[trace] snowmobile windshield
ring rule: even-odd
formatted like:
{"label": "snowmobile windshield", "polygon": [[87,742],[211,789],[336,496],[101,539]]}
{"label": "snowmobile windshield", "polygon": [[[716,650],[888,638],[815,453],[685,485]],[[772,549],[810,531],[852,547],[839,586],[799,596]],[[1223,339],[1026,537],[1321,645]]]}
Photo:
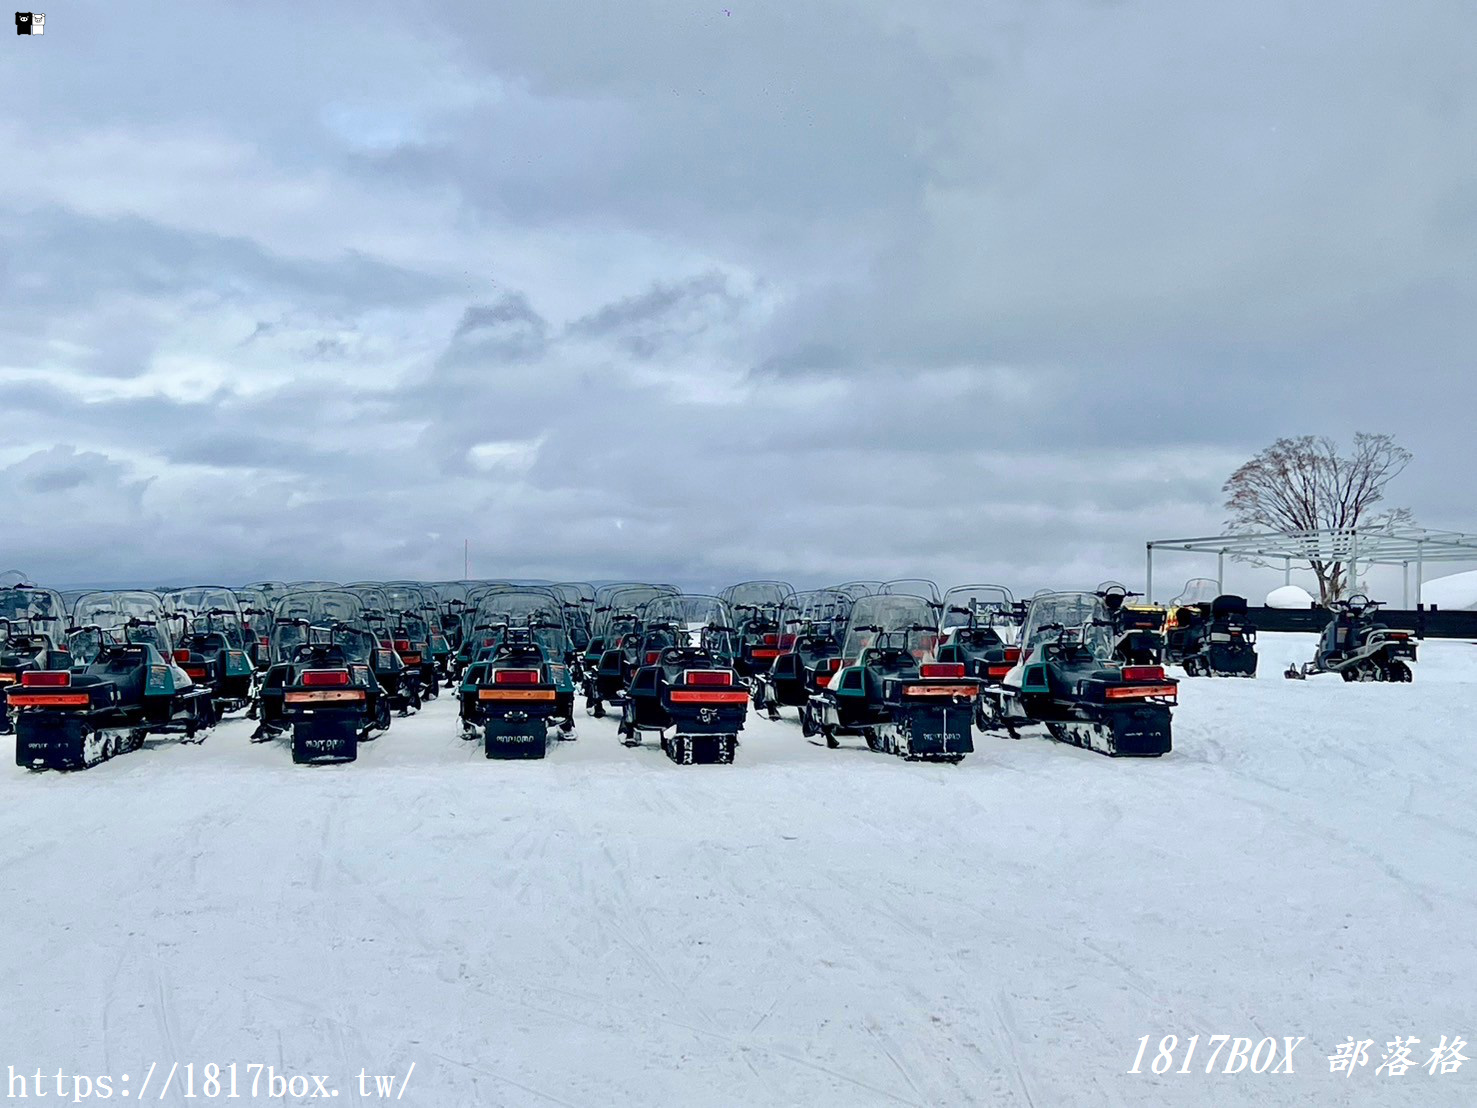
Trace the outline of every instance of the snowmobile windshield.
{"label": "snowmobile windshield", "polygon": [[945,594],[940,624],[942,631],[960,627],[988,627],[1010,622],[1015,600],[1007,588],[994,585],[968,585],[951,589]]}
{"label": "snowmobile windshield", "polygon": [[654,599],[643,607],[642,625],[663,625],[677,630],[681,640],[677,645],[706,648],[716,653],[732,653],[734,648],[734,634],[733,615],[721,598],[707,595],[685,594]]}
{"label": "snowmobile windshield", "polygon": [[562,600],[550,591],[542,588],[500,590],[486,596],[480,601],[473,618],[475,626],[505,626],[510,629],[526,629],[552,660],[562,659],[569,650],[569,638]]}
{"label": "snowmobile windshield", "polygon": [[720,594],[738,619],[752,618],[755,614],[778,620],[781,610],[795,594],[794,588],[787,583],[775,581],[750,581],[731,586]]}
{"label": "snowmobile windshield", "polygon": [[1170,601],[1173,606],[1189,606],[1201,604],[1210,604],[1221,592],[1215,580],[1206,578],[1196,578],[1187,582],[1179,596]]}
{"label": "snowmobile windshield", "polygon": [[344,624],[334,624],[330,631],[330,641],[342,649],[347,662],[369,663],[377,646],[376,637],[370,632],[362,628]]}
{"label": "snowmobile windshield", "polygon": [[30,585],[30,580],[24,572],[17,570],[10,570],[0,573],[0,589],[7,589],[19,586]]}
{"label": "snowmobile windshield", "polygon": [[151,592],[120,590],[88,592],[78,597],[73,606],[73,626],[82,627],[94,624],[109,628],[119,628],[130,618],[159,622],[163,620],[165,612],[163,601],[157,594]]}
{"label": "snowmobile windshield", "polygon": [[296,591],[288,594],[279,599],[274,609],[274,619],[278,621],[290,619],[304,619],[325,625],[340,623],[352,624],[362,620],[365,607],[361,598],[350,592],[335,589],[318,591]]}
{"label": "snowmobile windshield", "polygon": [[60,594],[52,590],[27,586],[0,588],[0,618],[18,620],[51,621],[58,632],[65,629],[68,612]]}
{"label": "snowmobile windshield", "polygon": [[1101,600],[1094,592],[1047,593],[1033,598],[1021,638],[1023,657],[1028,657],[1043,642],[1072,641],[1084,644],[1098,660],[1110,660],[1113,652],[1112,628],[1108,613]]}
{"label": "snowmobile windshield", "polygon": [[592,636],[609,638],[619,625],[628,625],[632,616],[636,617],[649,602],[660,597],[676,595],[677,590],[669,586],[659,585],[624,585],[602,588],[596,595]]}
{"label": "snowmobile windshield", "polygon": [[858,599],[853,607],[847,635],[842,651],[842,657],[853,663],[868,647],[884,644],[891,648],[906,649],[920,660],[930,657],[937,644],[937,614],[929,600],[923,597],[906,595],[876,595]]}
{"label": "snowmobile windshield", "polygon": [[97,657],[104,645],[121,641],[117,635],[107,630],[96,627],[86,627],[72,632],[67,638],[67,646],[74,666],[89,666]]}
{"label": "snowmobile windshield", "polygon": [[909,595],[920,596],[935,602],[940,601],[940,592],[936,583],[928,579],[896,579],[885,582],[880,591],[883,595]]}

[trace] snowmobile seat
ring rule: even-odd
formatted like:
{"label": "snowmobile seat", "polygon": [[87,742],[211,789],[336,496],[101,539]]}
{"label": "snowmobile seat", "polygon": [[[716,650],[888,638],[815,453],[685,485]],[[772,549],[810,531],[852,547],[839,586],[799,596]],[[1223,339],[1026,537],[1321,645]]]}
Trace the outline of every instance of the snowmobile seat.
{"label": "snowmobile seat", "polygon": [[118,689],[120,701],[127,702],[142,700],[148,666],[148,656],[145,650],[131,651],[117,650],[110,652],[91,667],[90,672],[74,678],[73,684],[91,683],[84,679],[93,676],[101,683],[114,684]]}
{"label": "snowmobile seat", "polygon": [[1245,617],[1247,610],[1247,602],[1244,597],[1228,594],[1217,597],[1211,604],[1211,618],[1217,620],[1227,619],[1233,617]]}

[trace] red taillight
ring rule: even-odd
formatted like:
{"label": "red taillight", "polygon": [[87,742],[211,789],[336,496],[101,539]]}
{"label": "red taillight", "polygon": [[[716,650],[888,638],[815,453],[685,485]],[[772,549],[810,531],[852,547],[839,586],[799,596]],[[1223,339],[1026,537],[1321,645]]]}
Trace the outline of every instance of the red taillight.
{"label": "red taillight", "polygon": [[259,646],[264,648],[269,647],[269,638],[265,635],[259,637]]}
{"label": "red taillight", "polygon": [[1020,648],[1016,646],[1011,646],[1004,649],[1004,660],[1013,665],[1019,662],[1021,653]]}
{"label": "red taillight", "polygon": [[993,679],[1003,678],[1009,674],[1012,666],[1003,664],[1001,665],[987,665],[986,670],[987,676]]}
{"label": "red taillight", "polygon": [[193,680],[203,680],[206,676],[206,669],[203,667],[196,667],[184,666],[184,672]]}
{"label": "red taillight", "polygon": [[779,638],[778,634],[765,634],[763,637],[763,645],[772,647],[779,645]]}
{"label": "red taillight", "polygon": [[817,671],[815,678],[815,684],[821,688],[828,688],[834,674]]}
{"label": "red taillight", "polygon": [[1165,677],[1165,670],[1159,666],[1127,666],[1122,669],[1122,677],[1126,682],[1143,681],[1163,681]]}
{"label": "red taillight", "polygon": [[536,669],[499,669],[494,671],[494,684],[538,684],[540,680],[540,671]]}
{"label": "red taillight", "polygon": [[792,650],[797,636],[793,634],[786,634],[780,636],[778,645],[784,650]]}
{"label": "red taillight", "polygon": [[312,670],[304,672],[301,677],[300,684],[307,687],[346,686],[350,684],[350,675],[346,669],[334,669],[330,670]]}
{"label": "red taillight", "polygon": [[1120,686],[1110,687],[1105,690],[1105,697],[1112,700],[1129,699],[1138,699],[1154,697],[1174,697],[1176,693],[1176,685],[1156,685],[1154,686]]}
{"label": "red taillight", "polygon": [[698,686],[731,686],[733,682],[732,673],[727,670],[686,670],[684,674],[684,684]]}
{"label": "red taillight", "polygon": [[191,652],[185,648],[181,650],[175,650],[172,655],[172,660],[176,663],[187,663],[190,659]]}
{"label": "red taillight", "polygon": [[652,665],[656,664],[660,657],[660,651],[650,651],[645,653],[644,659],[644,665]]}
{"label": "red taillight", "polygon": [[965,666],[961,663],[927,663],[920,666],[919,673],[920,678],[963,678],[965,674]]}
{"label": "red taillight", "polygon": [[394,649],[398,652],[408,652],[411,648],[411,643],[407,640],[394,640]]}
{"label": "red taillight", "polygon": [[62,687],[70,685],[71,675],[69,671],[29,671],[21,674],[20,684],[25,687]]}
{"label": "red taillight", "polygon": [[817,663],[817,673],[823,672],[829,674],[833,674],[841,668],[842,659],[837,657],[823,659]]}

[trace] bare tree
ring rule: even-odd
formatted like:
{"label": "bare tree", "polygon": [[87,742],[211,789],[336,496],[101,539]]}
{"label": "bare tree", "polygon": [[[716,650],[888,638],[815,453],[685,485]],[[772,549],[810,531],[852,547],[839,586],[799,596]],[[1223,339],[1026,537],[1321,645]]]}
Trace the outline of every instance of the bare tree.
{"label": "bare tree", "polygon": [[[1320,529],[1373,530],[1408,522],[1413,518],[1407,508],[1373,511],[1388,484],[1414,457],[1388,434],[1356,433],[1351,455],[1341,455],[1337,444],[1327,437],[1305,436],[1279,439],[1238,468],[1223,486],[1231,530],[1311,531]],[[1312,557],[1307,561],[1319,583],[1320,602],[1326,604],[1341,597],[1347,584],[1345,563]]]}

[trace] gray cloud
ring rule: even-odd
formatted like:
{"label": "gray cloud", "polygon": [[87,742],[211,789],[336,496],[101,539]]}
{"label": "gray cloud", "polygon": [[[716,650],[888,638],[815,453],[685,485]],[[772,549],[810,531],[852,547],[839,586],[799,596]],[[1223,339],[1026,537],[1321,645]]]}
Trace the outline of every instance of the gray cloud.
{"label": "gray cloud", "polygon": [[[744,575],[997,577],[1022,587],[1135,576],[1146,537],[1217,529],[1220,482],[1241,458],[1280,433],[1393,430],[1418,452],[1395,497],[1433,525],[1466,526],[1471,350],[1477,346],[1477,108],[1466,73],[1477,14],[1438,3],[1347,5],[1332,24],[1321,10],[1260,2],[1196,12],[1167,3],[811,4],[676,9],[646,0],[601,10],[569,0],[493,10],[459,0],[426,4],[411,27],[391,6],[294,8],[273,1],[252,7],[166,6],[154,35],[128,35],[126,12],[99,8],[63,53],[0,72],[8,165],[0,166],[0,401],[8,414],[0,488],[24,520],[14,555],[37,577],[454,576],[466,536],[482,572],[542,576],[657,576],[708,585]],[[191,42],[229,40],[234,48],[201,74]]]}

